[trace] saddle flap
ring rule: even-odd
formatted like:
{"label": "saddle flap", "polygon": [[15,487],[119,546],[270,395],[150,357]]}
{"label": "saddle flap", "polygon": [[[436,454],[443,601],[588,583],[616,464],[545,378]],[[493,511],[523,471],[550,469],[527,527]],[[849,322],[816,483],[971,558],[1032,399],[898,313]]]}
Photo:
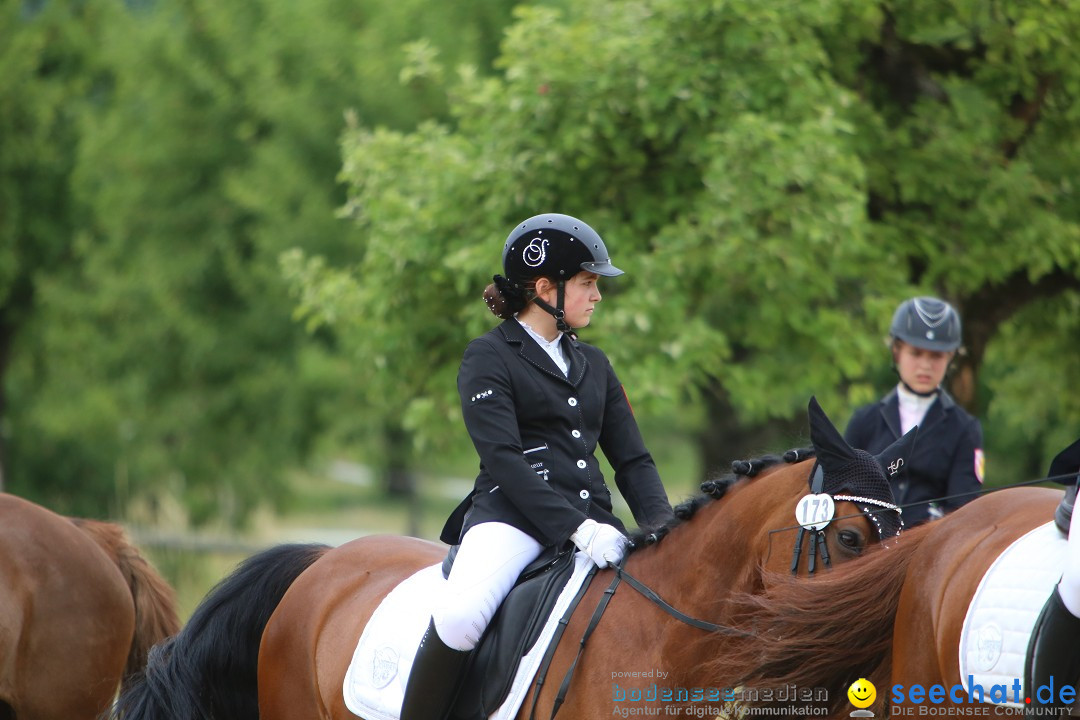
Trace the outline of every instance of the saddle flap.
{"label": "saddle flap", "polygon": [[561,592],[574,570],[574,553],[564,552],[554,559],[548,558],[545,564],[529,568],[502,603],[473,653],[473,657],[455,704],[454,718],[479,720],[488,717],[499,709],[508,695],[521,659],[535,643]]}

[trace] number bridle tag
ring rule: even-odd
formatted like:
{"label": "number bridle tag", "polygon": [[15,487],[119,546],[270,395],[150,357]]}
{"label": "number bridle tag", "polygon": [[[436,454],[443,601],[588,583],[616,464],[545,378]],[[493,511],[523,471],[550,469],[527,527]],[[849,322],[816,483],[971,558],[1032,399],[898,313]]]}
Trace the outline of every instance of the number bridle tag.
{"label": "number bridle tag", "polygon": [[796,507],[796,520],[805,529],[817,531],[821,531],[831,522],[835,515],[835,504],[832,496],[826,493],[808,494],[802,497]]}

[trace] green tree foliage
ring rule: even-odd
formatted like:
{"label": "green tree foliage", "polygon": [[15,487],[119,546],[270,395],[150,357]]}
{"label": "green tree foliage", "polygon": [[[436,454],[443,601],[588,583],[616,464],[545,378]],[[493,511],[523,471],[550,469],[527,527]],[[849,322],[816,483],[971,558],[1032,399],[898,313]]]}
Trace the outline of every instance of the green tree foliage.
{"label": "green tree foliage", "polygon": [[[101,26],[110,22],[109,8],[85,4],[0,2],[0,379],[17,358],[28,356],[32,344],[26,336],[36,331],[35,314],[40,302],[40,285],[71,260],[77,212],[71,197],[70,182],[78,140],[77,123],[85,102],[99,90],[96,57],[95,37]],[[19,441],[22,431],[9,415],[29,396],[28,389],[14,382],[0,384],[0,489],[7,487],[11,468],[8,446]]]}
{"label": "green tree foliage", "polygon": [[[239,523],[256,503],[282,498],[285,477],[334,431],[347,439],[370,421],[347,418],[366,413],[350,392],[359,381],[347,358],[332,355],[333,332],[310,337],[293,319],[293,307],[277,265],[280,252],[298,246],[341,263],[355,256],[352,227],[335,216],[346,195],[336,179],[340,164],[338,140],[347,110],[373,124],[414,125],[418,116],[445,111],[429,67],[441,49],[456,61],[481,62],[495,50],[482,48],[508,14],[509,3],[451,3],[428,12],[420,1],[260,0],[242,3],[165,0],[129,8],[99,0],[74,6],[113,10],[111,21],[94,27],[92,62],[100,74],[89,103],[73,108],[71,88],[48,86],[32,76],[47,39],[55,57],[81,49],[64,43],[66,32],[81,38],[78,17],[57,21],[51,36],[34,29],[12,9],[12,23],[26,48],[4,45],[0,58],[15,71],[27,64],[25,87],[0,78],[4,117],[38,144],[26,147],[23,162],[56,188],[57,203],[77,203],[81,216],[55,230],[57,246],[67,253],[58,271],[38,279],[32,266],[2,265],[1,275],[38,283],[33,327],[4,382],[19,391],[8,421],[13,430],[11,489],[59,508],[90,514],[121,512],[133,500],[180,499],[197,522],[219,515]],[[56,210],[46,190],[22,185],[5,168],[4,187],[33,201],[20,203],[43,236]],[[3,251],[39,248],[24,230],[15,246],[4,238]]]}
{"label": "green tree foliage", "polygon": [[[807,397],[816,393],[839,424],[851,408],[884,392],[889,359],[881,343],[893,308],[904,296],[924,292],[942,295],[961,307],[970,348],[953,382],[960,399],[988,419],[991,459],[1043,443],[1021,470],[1042,469],[1049,448],[1080,426],[1080,401],[1058,381],[1076,377],[1078,259],[1076,86],[1080,79],[1076,10],[1058,3],[906,2],[701,0],[582,1],[566,12],[521,7],[502,45],[497,79],[462,72],[448,88],[453,124],[427,124],[410,133],[354,126],[344,139],[344,177],[351,183],[347,209],[359,229],[361,255],[345,267],[295,251],[283,259],[310,323],[334,328],[366,371],[365,398],[428,443],[462,442],[453,377],[465,341],[493,324],[478,295],[497,268],[501,242],[514,222],[533,213],[554,210],[579,215],[599,230],[628,276],[605,284],[607,300],[583,338],[607,348],[639,412],[677,414],[690,405],[706,407],[702,452],[709,466],[762,449],[763,428],[784,420],[801,429]],[[1023,440],[1004,428],[1024,427]]]}

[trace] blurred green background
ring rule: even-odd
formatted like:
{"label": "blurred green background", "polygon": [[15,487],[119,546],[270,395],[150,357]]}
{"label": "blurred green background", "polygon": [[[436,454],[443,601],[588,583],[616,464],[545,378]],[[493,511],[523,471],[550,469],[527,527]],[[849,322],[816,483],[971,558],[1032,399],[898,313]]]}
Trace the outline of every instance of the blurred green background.
{"label": "blurred green background", "polygon": [[883,341],[892,309],[906,296],[932,293],[955,303],[965,320],[965,349],[947,382],[955,397],[983,421],[989,487],[1040,477],[1054,453],[1080,434],[1080,201],[1075,184],[1080,174],[1080,7],[1047,1],[666,0],[547,2],[380,0],[246,0],[0,0],[0,487],[60,512],[122,522],[180,591],[186,612],[238,560],[266,544],[294,540],[339,541],[371,531],[434,536],[475,473],[476,461],[460,420],[454,378],[465,343],[495,323],[480,300],[511,225],[541,211],[577,214],[599,230],[626,276],[603,286],[605,301],[581,338],[605,348],[624,383],[674,501],[735,459],[806,444],[805,403],[815,394],[837,425],[896,382]]}
{"label": "blurred green background", "polygon": [[[241,533],[219,524],[201,527],[197,533],[170,531],[168,522],[152,527],[128,525],[138,545],[176,588],[182,616],[187,618],[206,592],[248,555],[271,544],[283,542],[319,542],[336,545],[362,535],[383,533],[411,534],[436,540],[448,515],[471,488],[476,464],[470,448],[441,464],[437,475],[433,469],[421,470],[415,475],[416,493],[414,498],[389,495],[368,467],[342,462],[324,468],[324,472],[298,472],[288,479],[296,489],[295,499],[281,512],[265,508],[255,513]],[[656,460],[673,503],[697,494],[702,477],[694,446],[681,435],[646,425],[643,431],[656,440]],[[616,513],[632,528],[633,516],[617,491],[612,495]],[[607,477],[611,477],[610,467],[602,462]]]}

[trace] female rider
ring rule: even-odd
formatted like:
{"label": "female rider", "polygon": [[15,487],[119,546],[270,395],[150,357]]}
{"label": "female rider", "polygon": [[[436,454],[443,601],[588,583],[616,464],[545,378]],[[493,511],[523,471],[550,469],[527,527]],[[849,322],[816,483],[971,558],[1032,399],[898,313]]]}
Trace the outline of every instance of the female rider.
{"label": "female rider", "polygon": [[620,562],[628,546],[622,522],[612,513],[611,497],[595,454],[598,444],[614,471],[615,482],[640,526],[654,529],[672,519],[672,509],[653,460],[644,443],[623,388],[605,354],[597,348],[579,341],[574,330],[589,325],[600,298],[598,279],[624,274],[610,260],[602,238],[584,222],[566,215],[550,213],[534,216],[515,226],[504,243],[502,259],[505,276],[496,276],[483,295],[491,311],[505,321],[467,345],[457,378],[465,425],[481,461],[473,491],[450,517],[442,534],[443,541],[460,546],[413,665],[401,712],[402,720],[442,718],[448,713],[467,658],[522,570],[548,548],[560,549],[572,543],[601,567]]}
{"label": "female rider", "polygon": [[845,431],[845,439],[854,447],[877,453],[903,435],[915,425],[919,426],[918,439],[902,480],[892,482],[896,503],[903,507],[904,526],[911,527],[941,516],[978,497],[983,479],[982,429],[979,421],[961,408],[941,386],[949,365],[961,343],[961,323],[959,315],[949,303],[934,297],[917,297],[903,301],[896,309],[890,327],[891,352],[900,383],[880,401],[863,407],[855,412]]}

